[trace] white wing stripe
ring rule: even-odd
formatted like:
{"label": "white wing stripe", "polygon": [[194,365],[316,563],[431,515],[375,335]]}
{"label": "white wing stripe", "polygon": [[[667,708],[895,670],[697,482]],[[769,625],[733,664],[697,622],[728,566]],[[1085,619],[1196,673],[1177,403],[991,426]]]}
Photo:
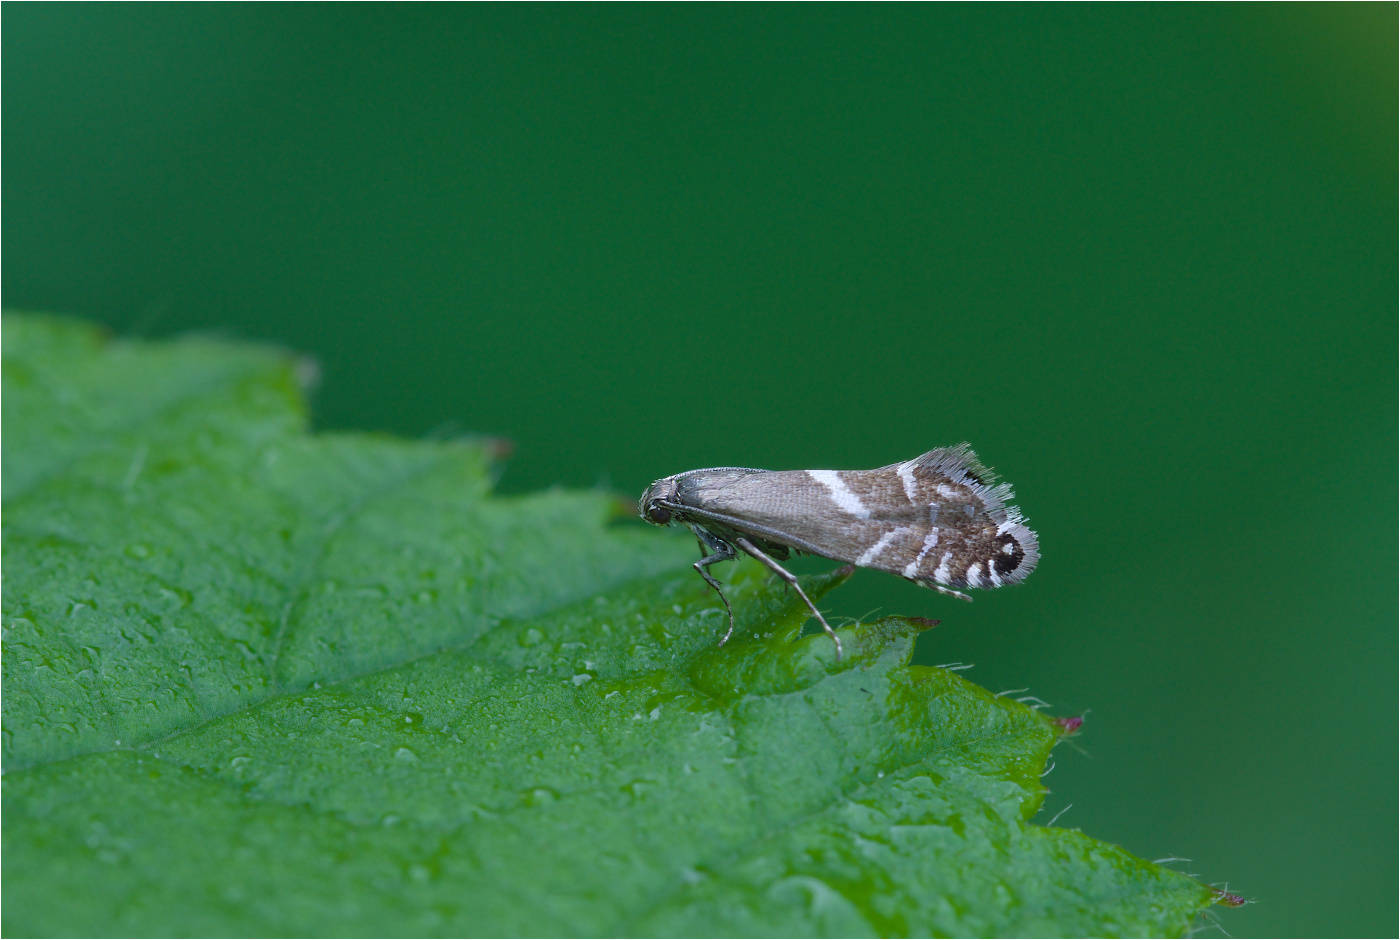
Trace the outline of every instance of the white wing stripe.
{"label": "white wing stripe", "polygon": [[810,478],[826,487],[832,499],[841,510],[860,519],[870,519],[871,512],[849,488],[836,471],[826,470],[808,470],[806,472]]}
{"label": "white wing stripe", "polygon": [[948,582],[950,575],[948,567],[948,562],[953,552],[949,551],[944,553],[940,560],[940,564],[934,573],[934,579],[937,583],[944,584]]}
{"label": "white wing stripe", "polygon": [[894,539],[903,529],[893,529],[881,536],[879,540],[868,548],[855,562],[856,566],[863,567],[868,566]]}
{"label": "white wing stripe", "polygon": [[939,531],[938,527],[933,527],[928,534],[916,559],[907,565],[903,571],[904,576],[910,578],[915,577],[921,563],[930,550],[937,545],[939,538]]}
{"label": "white wing stripe", "polygon": [[913,471],[913,461],[898,465],[897,474],[901,479],[906,496],[911,503],[916,503],[916,480]]}

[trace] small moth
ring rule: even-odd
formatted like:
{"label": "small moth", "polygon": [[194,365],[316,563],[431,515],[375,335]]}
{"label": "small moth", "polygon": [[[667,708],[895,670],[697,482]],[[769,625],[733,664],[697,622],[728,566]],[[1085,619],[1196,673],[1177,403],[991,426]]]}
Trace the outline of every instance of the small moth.
{"label": "small moth", "polygon": [[994,477],[967,444],[936,449],[908,461],[868,471],[803,470],[774,472],[749,468],[724,467],[694,470],[657,480],[642,495],[638,508],[643,519],[658,526],[683,523],[697,536],[703,556],[693,567],[718,592],[730,617],[722,646],[734,632],[733,611],[718,582],[707,570],[712,564],[736,558],[736,548],[760,561],[794,588],[835,643],[839,660],[842,650],[839,638],[790,572],[777,563],[793,553],[814,555],[888,572],[963,600],[972,599],[954,588],[991,588],[1022,581],[1040,558],[1036,534],[1025,525],[1018,509],[1007,504],[1013,496],[1010,484],[993,484]]}

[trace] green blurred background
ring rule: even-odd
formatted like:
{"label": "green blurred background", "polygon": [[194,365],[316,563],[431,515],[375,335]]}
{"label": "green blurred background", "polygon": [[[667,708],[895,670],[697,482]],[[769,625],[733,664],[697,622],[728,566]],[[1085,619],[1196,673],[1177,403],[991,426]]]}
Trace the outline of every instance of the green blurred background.
{"label": "green blurred background", "polygon": [[407,436],[480,430],[517,442],[501,489],[606,486],[633,498],[652,478],[703,465],[871,468],[966,439],[1013,483],[1043,545],[1043,564],[1027,584],[960,604],[868,571],[827,600],[837,616],[900,612],[943,619],[918,654],[925,662],[975,662],[968,676],[993,690],[1028,687],[1061,714],[1090,711],[1080,752],[1062,747],[1045,813],[1149,858],[1187,856],[1181,867],[1259,902],[1220,917],[1234,937],[1394,935],[1396,925],[1396,4],[1272,6],[754,6],[4,5],[4,305],[93,316],[123,335],[162,336],[196,330],[274,341],[316,355],[325,377],[313,405],[318,428],[378,428]]}

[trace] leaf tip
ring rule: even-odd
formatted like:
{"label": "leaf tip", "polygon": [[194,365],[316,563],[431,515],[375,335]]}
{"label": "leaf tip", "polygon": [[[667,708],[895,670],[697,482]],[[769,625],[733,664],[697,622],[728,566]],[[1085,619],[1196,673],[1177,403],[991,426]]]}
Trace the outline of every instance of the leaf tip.
{"label": "leaf tip", "polygon": [[1220,906],[1232,908],[1236,908],[1244,906],[1252,902],[1248,901],[1244,896],[1234,893],[1230,893],[1222,889],[1212,888],[1213,903]]}
{"label": "leaf tip", "polygon": [[310,392],[319,387],[322,379],[322,368],[320,362],[315,357],[304,355],[297,355],[293,363],[293,374],[298,388],[303,392]]}
{"label": "leaf tip", "polygon": [[510,459],[515,453],[516,445],[513,440],[503,437],[486,437],[481,442],[489,458],[494,461],[504,461]]}

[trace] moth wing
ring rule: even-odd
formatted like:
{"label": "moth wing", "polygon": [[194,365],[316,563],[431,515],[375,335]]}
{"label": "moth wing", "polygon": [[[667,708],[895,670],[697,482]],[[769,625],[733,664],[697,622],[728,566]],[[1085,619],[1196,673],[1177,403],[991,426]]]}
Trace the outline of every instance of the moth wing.
{"label": "moth wing", "polygon": [[844,484],[871,508],[871,519],[862,525],[863,550],[850,560],[858,566],[876,568],[917,582],[958,587],[996,587],[1023,579],[1039,560],[1037,535],[1025,526],[1018,509],[1007,504],[1014,494],[1008,484],[995,484],[995,474],[980,462],[966,442],[955,447],[934,449],[911,460],[870,471],[839,474]]}
{"label": "moth wing", "polygon": [[679,496],[688,511],[707,524],[838,561],[852,561],[863,551],[865,534],[860,526],[852,527],[850,515],[830,499],[830,491],[816,480],[809,471],[752,472],[689,476],[683,481]]}
{"label": "moth wing", "polygon": [[[892,468],[901,478],[910,500],[928,513],[928,523],[923,529],[923,542],[897,573],[912,580],[961,587],[996,587],[1021,581],[1039,562],[1038,536],[1026,526],[1018,508],[1008,504],[1014,495],[1011,485],[995,482],[996,474],[982,463],[966,442],[950,448],[938,448]],[[894,571],[896,565],[885,564],[882,570]]]}
{"label": "moth wing", "polygon": [[1006,504],[1013,494],[1009,485],[992,483],[995,478],[966,443],[955,447],[934,449],[909,461],[869,471],[759,471],[725,470],[687,475],[678,494],[687,511],[721,534],[727,530],[824,557],[886,571],[917,582],[963,587],[993,587],[1022,580],[1038,562],[1038,541],[1015,508]]}

